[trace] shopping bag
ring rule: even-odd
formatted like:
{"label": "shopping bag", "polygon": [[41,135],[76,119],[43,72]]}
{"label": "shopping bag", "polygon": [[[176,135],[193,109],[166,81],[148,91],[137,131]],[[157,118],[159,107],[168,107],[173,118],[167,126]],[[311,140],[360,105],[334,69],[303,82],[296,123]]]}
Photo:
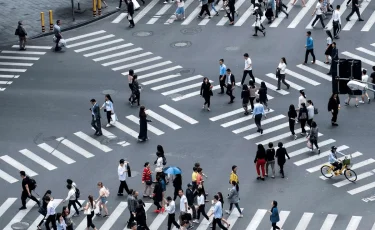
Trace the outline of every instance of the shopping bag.
{"label": "shopping bag", "polygon": [[60,39],[58,46],[61,47],[65,47],[66,46],[66,42],[65,39]]}
{"label": "shopping bag", "polygon": [[311,149],[312,148],[312,144],[309,139],[307,142],[307,147]]}
{"label": "shopping bag", "polygon": [[114,113],[115,114],[111,114],[111,118],[112,122],[111,121],[112,124],[116,123],[117,119],[118,121],[116,114]]}
{"label": "shopping bag", "polygon": [[134,6],[134,10],[138,10],[140,7],[139,2],[138,4],[137,0],[132,0]]}

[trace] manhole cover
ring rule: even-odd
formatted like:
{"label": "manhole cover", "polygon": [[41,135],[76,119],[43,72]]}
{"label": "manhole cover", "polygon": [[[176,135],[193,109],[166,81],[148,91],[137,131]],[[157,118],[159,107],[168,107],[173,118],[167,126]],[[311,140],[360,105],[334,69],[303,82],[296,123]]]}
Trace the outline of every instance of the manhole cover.
{"label": "manhole cover", "polygon": [[192,44],[191,42],[187,41],[181,41],[179,42],[175,42],[171,44],[171,47],[180,48],[186,48],[191,46]]}
{"label": "manhole cover", "polygon": [[107,137],[101,140],[100,143],[106,145],[116,144],[120,141],[118,137],[114,136],[113,137],[109,136],[110,137]]}
{"label": "manhole cover", "polygon": [[49,136],[51,137],[46,137],[42,139],[45,141],[53,141],[57,139],[57,137],[55,136]]}
{"label": "manhole cover", "polygon": [[29,228],[30,224],[25,222],[20,222],[16,223],[15,222],[12,226],[11,224],[11,228],[14,230],[23,230]]}
{"label": "manhole cover", "polygon": [[180,30],[181,33],[184,34],[193,35],[201,32],[203,30],[199,27],[195,27],[197,28],[185,28]]}
{"label": "manhole cover", "polygon": [[110,94],[110,95],[117,94],[117,92],[118,91],[114,90],[108,89],[110,90],[103,90],[102,93],[103,95]]}
{"label": "manhole cover", "polygon": [[235,51],[239,50],[239,47],[235,46],[228,46],[230,47],[226,47],[225,50],[230,51]]}
{"label": "manhole cover", "polygon": [[141,37],[145,37],[152,36],[153,34],[153,32],[149,31],[141,31],[133,33],[133,36]]}
{"label": "manhole cover", "polygon": [[193,74],[195,71],[195,69],[183,69],[178,72],[178,73],[182,75],[185,74]]}

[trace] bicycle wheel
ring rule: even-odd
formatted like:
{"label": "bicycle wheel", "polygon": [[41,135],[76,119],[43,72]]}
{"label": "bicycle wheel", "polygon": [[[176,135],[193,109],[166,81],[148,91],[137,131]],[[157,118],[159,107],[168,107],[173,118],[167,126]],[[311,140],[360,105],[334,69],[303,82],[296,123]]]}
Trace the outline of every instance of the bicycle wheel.
{"label": "bicycle wheel", "polygon": [[324,177],[329,178],[333,177],[333,175],[331,167],[327,165],[325,165],[321,167],[321,172]]}
{"label": "bicycle wheel", "polygon": [[357,175],[353,170],[349,169],[348,169],[346,170],[345,170],[344,174],[347,180],[349,180],[351,182],[355,182],[357,179]]}

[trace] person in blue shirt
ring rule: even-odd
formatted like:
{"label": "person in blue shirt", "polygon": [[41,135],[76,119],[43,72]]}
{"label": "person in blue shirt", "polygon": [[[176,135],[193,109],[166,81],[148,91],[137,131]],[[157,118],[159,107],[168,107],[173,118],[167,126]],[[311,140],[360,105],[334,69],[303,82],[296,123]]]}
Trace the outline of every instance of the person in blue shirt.
{"label": "person in blue shirt", "polygon": [[310,52],[311,54],[311,55],[313,58],[312,64],[315,64],[315,60],[316,60],[314,52],[314,45],[313,38],[311,36],[311,31],[307,31],[306,36],[307,36],[305,48],[306,48],[305,59],[303,65],[307,64],[308,56]]}
{"label": "person in blue shirt", "polygon": [[209,217],[212,215],[214,215],[213,223],[212,224],[212,229],[215,230],[216,230],[216,225],[217,223],[219,227],[224,230],[227,230],[227,228],[223,226],[221,220],[223,215],[221,201],[220,203],[218,195],[214,195],[214,199],[213,201],[214,205],[214,209],[210,216]]}
{"label": "person in blue shirt", "polygon": [[270,213],[270,220],[272,225],[272,229],[274,230],[279,229],[281,228],[277,226],[276,223],[280,221],[279,214],[277,206],[277,203],[278,205],[277,201],[272,201],[271,206],[272,204],[272,206],[271,210],[267,211]]}
{"label": "person in blue shirt", "polygon": [[334,166],[335,166],[335,167],[334,171],[341,170],[342,166],[342,164],[338,158],[337,157],[336,153],[338,153],[342,155],[345,155],[341,153],[337,151],[336,150],[338,149],[334,146],[332,146],[331,149],[331,151],[329,155],[329,163]]}
{"label": "person in blue shirt", "polygon": [[225,64],[224,63],[224,59],[220,59],[219,61],[220,67],[219,79],[221,91],[220,90],[219,94],[224,94],[225,81],[226,77],[226,71],[227,69]]}
{"label": "person in blue shirt", "polygon": [[258,102],[260,102],[259,98],[256,98],[256,104],[254,106],[253,113],[253,117],[256,125],[258,129],[257,132],[261,132],[259,133],[263,134],[263,130],[261,124],[261,120],[263,115],[266,119],[266,114],[263,105]]}

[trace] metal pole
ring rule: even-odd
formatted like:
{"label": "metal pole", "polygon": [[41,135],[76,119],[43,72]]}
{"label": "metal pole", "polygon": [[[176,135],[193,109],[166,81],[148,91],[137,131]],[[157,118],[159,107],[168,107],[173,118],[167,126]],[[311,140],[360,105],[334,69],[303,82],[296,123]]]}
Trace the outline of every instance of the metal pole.
{"label": "metal pole", "polygon": [[100,17],[101,15],[101,11],[102,5],[101,7],[102,3],[101,0],[97,0],[98,14]]}
{"label": "metal pole", "polygon": [[43,34],[45,31],[45,23],[44,12],[41,12],[40,14],[41,18],[41,22],[42,30]]}
{"label": "metal pole", "polygon": [[96,7],[96,0],[92,0],[93,8],[93,17],[96,17],[96,10],[97,12]]}
{"label": "metal pole", "polygon": [[53,14],[52,10],[49,10],[49,17],[50,27],[50,31],[54,30],[53,29]]}
{"label": "metal pole", "polygon": [[73,21],[75,21],[75,17],[74,6],[74,0],[71,0],[72,10],[72,17]]}

